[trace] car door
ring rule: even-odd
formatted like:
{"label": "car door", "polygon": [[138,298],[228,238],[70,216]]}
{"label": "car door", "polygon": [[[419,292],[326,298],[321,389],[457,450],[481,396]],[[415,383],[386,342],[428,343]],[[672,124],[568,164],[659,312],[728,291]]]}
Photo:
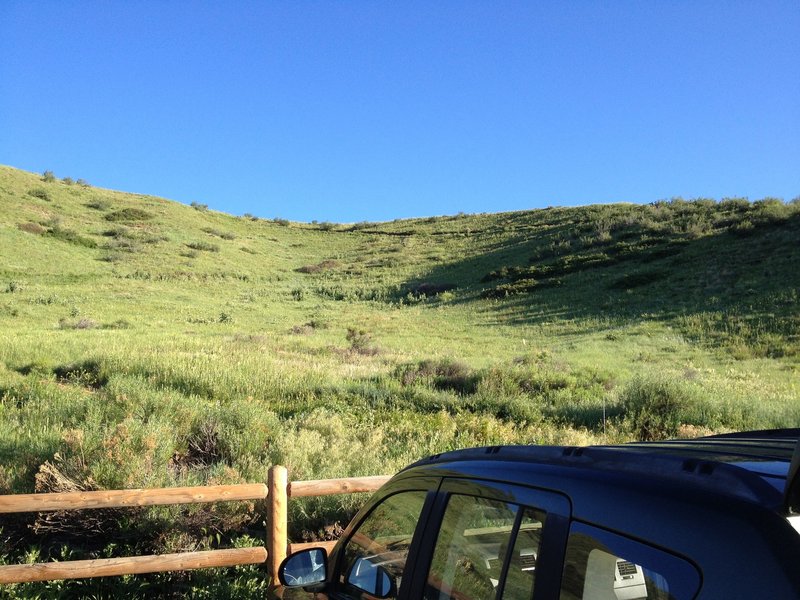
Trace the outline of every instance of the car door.
{"label": "car door", "polygon": [[468,479],[444,479],[416,553],[413,581],[403,590],[406,599],[441,600],[536,600],[558,597],[559,580],[569,524],[570,504],[567,498],[559,494],[516,485]]}
{"label": "car door", "polygon": [[360,600],[364,598],[376,598],[392,600],[407,596],[408,585],[412,579],[420,544],[433,508],[436,503],[437,492],[441,479],[436,477],[412,477],[393,482],[381,490],[355,518],[343,535],[342,541],[331,556],[329,582],[324,591],[329,597],[341,600]]}

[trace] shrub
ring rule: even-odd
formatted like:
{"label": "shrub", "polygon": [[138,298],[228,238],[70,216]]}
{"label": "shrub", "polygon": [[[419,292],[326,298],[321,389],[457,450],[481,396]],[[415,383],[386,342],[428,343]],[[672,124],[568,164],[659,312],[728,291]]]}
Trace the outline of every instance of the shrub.
{"label": "shrub", "polygon": [[741,237],[746,237],[751,235],[755,232],[756,228],[752,221],[748,219],[744,219],[732,226],[729,230],[730,233],[736,236]]}
{"label": "shrub", "polygon": [[75,182],[80,186],[86,188],[91,187],[90,184],[84,179],[80,178]]}
{"label": "shrub", "polygon": [[236,238],[235,234],[211,228],[203,228],[202,231],[209,234],[228,240],[232,240]]}
{"label": "shrub", "polygon": [[30,222],[18,224],[18,229],[25,232],[38,235],[41,235],[47,232],[47,229],[40,225],[36,223]]}
{"label": "shrub", "polygon": [[21,291],[22,288],[18,282],[12,280],[7,284],[5,292],[8,293],[13,293]]}
{"label": "shrub", "polygon": [[72,185],[75,183],[74,180],[70,177],[64,177],[63,179],[62,177],[62,182],[67,185]]}
{"label": "shrub", "polygon": [[151,213],[142,209],[136,208],[127,208],[115,211],[106,215],[105,219],[112,222],[127,221],[139,221],[152,219],[154,215]]}
{"label": "shrub", "polygon": [[92,319],[84,317],[76,321],[71,321],[65,318],[59,319],[59,329],[93,329],[98,327],[98,323]]}
{"label": "shrub", "polygon": [[141,246],[132,240],[123,238],[115,238],[104,245],[103,248],[107,250],[133,253],[137,253],[141,251]]}
{"label": "shrub", "polygon": [[77,363],[72,363],[55,367],[53,372],[57,379],[63,382],[98,389],[105,386],[108,382],[109,374],[97,360],[88,360]]}
{"label": "shrub", "polygon": [[663,376],[645,377],[639,376],[630,382],[621,393],[620,401],[625,419],[632,428],[634,435],[641,440],[658,440],[671,438],[677,436],[685,414],[692,409],[695,403],[695,395],[689,386]]}
{"label": "shrub", "polygon": [[380,353],[380,349],[374,345],[371,334],[362,329],[348,328],[346,336],[347,341],[350,342],[350,348],[353,352],[364,355],[374,355]]}
{"label": "shrub", "polygon": [[751,207],[749,200],[743,197],[726,197],[721,200],[718,207],[728,210],[733,210],[739,212],[747,211]]}
{"label": "shrub", "polygon": [[103,200],[98,199],[87,203],[85,207],[100,211],[105,211],[111,207],[111,203]]}
{"label": "shrub", "polygon": [[653,270],[651,271],[643,271],[624,275],[613,282],[608,286],[612,289],[627,290],[650,284],[668,277],[668,273],[660,270]]}
{"label": "shrub", "polygon": [[132,327],[131,323],[124,319],[119,319],[111,323],[103,324],[101,329],[128,329]]}
{"label": "shrub", "polygon": [[191,201],[190,206],[196,210],[201,211],[206,211],[208,210],[208,206],[207,204],[203,204],[196,202],[192,202]]}
{"label": "shrub", "polygon": [[56,178],[52,170],[47,170],[43,172],[42,176],[42,180],[49,183],[53,182],[57,179]]}
{"label": "shrub", "polygon": [[422,297],[436,296],[444,292],[451,291],[459,287],[453,283],[445,283],[423,282],[413,287],[408,291],[415,296]]}
{"label": "shrub", "polygon": [[46,189],[38,187],[32,189],[28,191],[28,195],[45,201],[51,201],[51,197]]}
{"label": "shrub", "polygon": [[187,247],[191,249],[201,251],[216,252],[220,249],[218,245],[207,242],[201,241],[191,242],[186,244]]}
{"label": "shrub", "polygon": [[103,231],[102,235],[106,237],[121,238],[126,238],[130,236],[130,233],[128,229],[124,227],[115,227],[115,228]]}
{"label": "shrub", "polygon": [[81,236],[76,232],[71,230],[58,227],[55,227],[48,230],[45,235],[62,241],[89,248],[96,248],[98,244],[95,240]]}
{"label": "shrub", "polygon": [[398,369],[400,381],[406,387],[420,382],[430,383],[434,388],[441,390],[451,390],[461,394],[473,394],[476,390],[480,378],[464,363],[448,359],[426,359],[414,365],[407,365]]}
{"label": "shrub", "polygon": [[295,272],[310,274],[317,273],[333,269],[339,266],[338,261],[334,260],[326,260],[314,265],[307,265],[297,268]]}
{"label": "shrub", "polygon": [[276,218],[273,219],[273,222],[278,225],[284,226],[288,226],[290,225],[290,221],[286,219],[276,217]]}

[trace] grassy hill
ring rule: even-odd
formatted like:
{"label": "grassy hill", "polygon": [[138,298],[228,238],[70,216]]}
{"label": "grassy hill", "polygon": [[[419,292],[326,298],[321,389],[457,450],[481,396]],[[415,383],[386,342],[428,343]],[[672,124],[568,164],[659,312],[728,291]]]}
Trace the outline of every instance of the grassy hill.
{"label": "grassy hill", "polygon": [[[0,166],[0,493],[74,489],[166,486],[263,480],[270,463],[287,464],[292,479],[387,473],[425,454],[458,447],[503,443],[586,443],[790,425],[800,422],[798,390],[800,359],[800,204],[773,200],[676,200],[648,205],[609,205],[340,225],[238,217],[149,196],[116,192]],[[92,518],[95,531],[123,531],[140,552],[211,546],[223,541],[257,530],[258,512],[252,505],[226,508],[164,508],[126,517],[115,514]],[[6,538],[37,543],[45,554],[76,524],[63,516],[46,521],[34,515],[26,522],[5,523]],[[357,505],[358,498],[310,501],[293,505],[294,537]],[[85,557],[105,550],[88,546]]]}

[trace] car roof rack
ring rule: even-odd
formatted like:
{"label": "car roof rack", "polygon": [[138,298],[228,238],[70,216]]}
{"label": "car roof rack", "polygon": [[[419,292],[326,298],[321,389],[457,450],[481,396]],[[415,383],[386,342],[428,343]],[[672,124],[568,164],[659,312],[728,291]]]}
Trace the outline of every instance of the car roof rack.
{"label": "car roof rack", "polygon": [[468,461],[505,461],[566,467],[578,467],[638,476],[644,474],[666,481],[678,479],[695,487],[756,502],[788,516],[793,511],[800,509],[800,428],[742,432],[709,436],[700,438],[579,447],[569,446],[495,446],[452,451],[431,456],[408,467]]}
{"label": "car roof rack", "polygon": [[784,510],[787,515],[796,514],[800,514],[800,439],[797,440],[787,476],[784,497]]}

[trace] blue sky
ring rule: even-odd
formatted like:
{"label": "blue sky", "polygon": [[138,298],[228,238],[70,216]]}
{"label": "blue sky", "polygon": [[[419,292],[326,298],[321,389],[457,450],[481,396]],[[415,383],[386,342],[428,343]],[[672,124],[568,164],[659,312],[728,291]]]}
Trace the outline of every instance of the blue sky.
{"label": "blue sky", "polygon": [[0,164],[89,180],[93,185],[205,204],[225,212],[292,219],[346,222],[612,202],[647,202],[671,197],[778,196],[788,200],[800,194],[800,8],[796,0],[783,1],[455,2],[332,1],[328,2],[36,1],[2,0],[0,10]]}

